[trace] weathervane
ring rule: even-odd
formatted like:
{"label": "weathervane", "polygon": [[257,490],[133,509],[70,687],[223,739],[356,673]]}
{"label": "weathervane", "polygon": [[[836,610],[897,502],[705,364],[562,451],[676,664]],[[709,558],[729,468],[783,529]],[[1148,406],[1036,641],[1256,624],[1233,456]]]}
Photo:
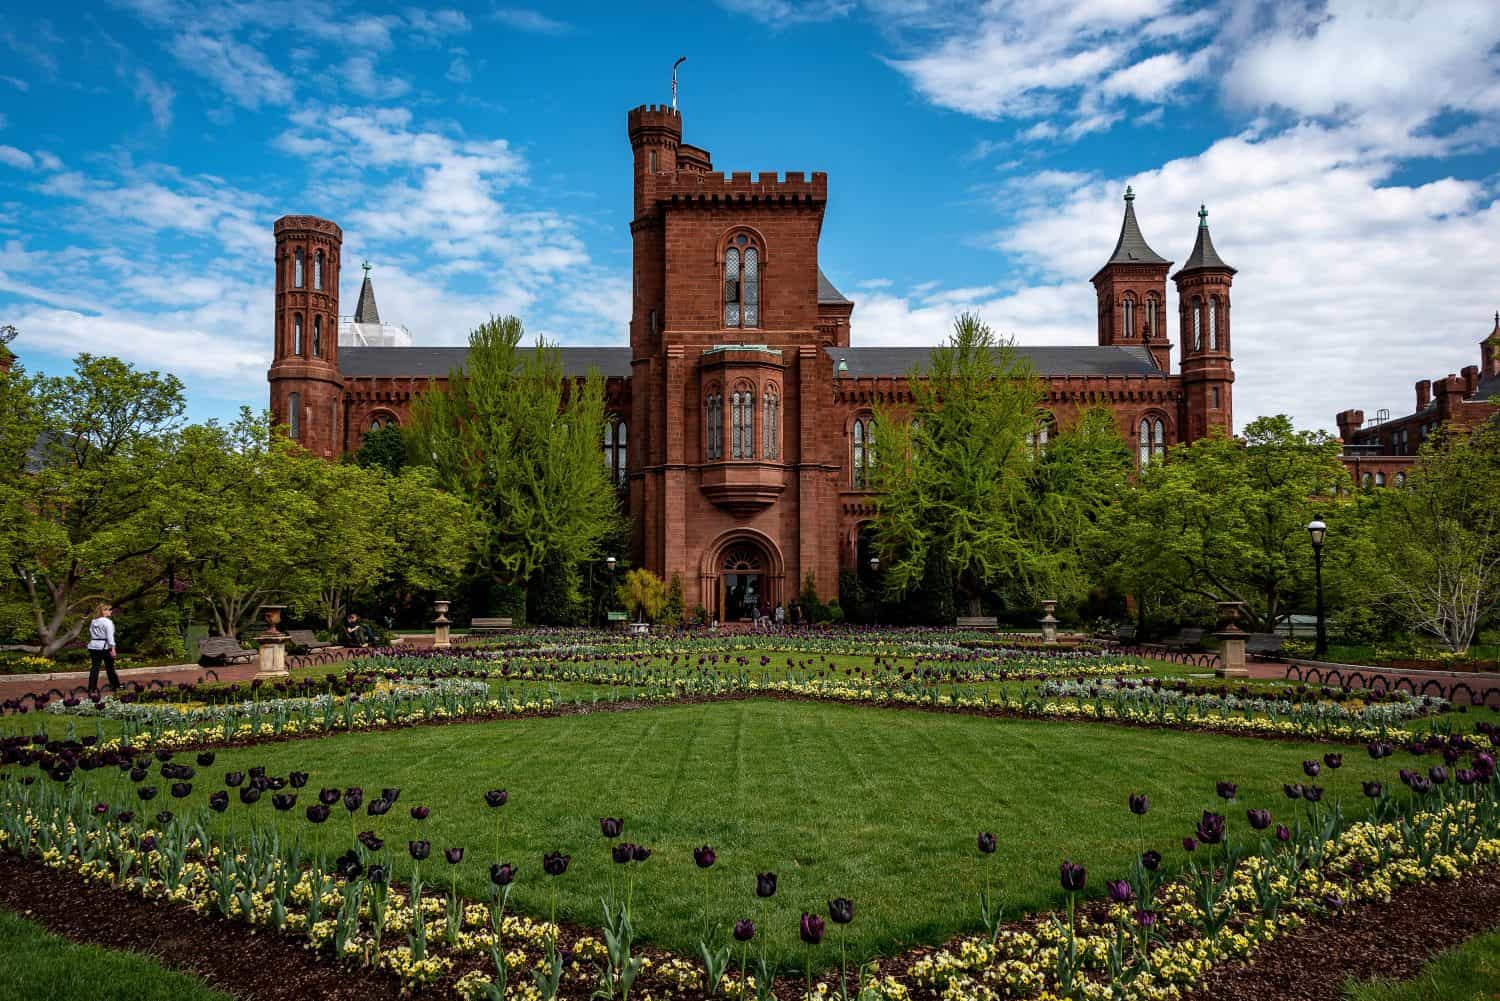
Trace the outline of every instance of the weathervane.
{"label": "weathervane", "polygon": [[677,69],[686,60],[687,56],[680,56],[674,63],[672,69],[672,80],[671,84],[672,98],[672,106],[674,110],[677,108]]}
{"label": "weathervane", "polygon": [[362,263],[362,267],[365,273],[365,277],[368,278],[369,273],[371,269],[371,265],[367,259]]}

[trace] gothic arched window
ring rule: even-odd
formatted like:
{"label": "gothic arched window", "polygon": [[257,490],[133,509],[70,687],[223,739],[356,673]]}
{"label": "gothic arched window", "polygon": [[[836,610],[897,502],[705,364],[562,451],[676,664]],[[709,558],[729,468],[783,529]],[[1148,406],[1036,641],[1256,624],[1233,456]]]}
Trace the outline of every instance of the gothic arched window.
{"label": "gothic arched window", "polygon": [[1154,339],[1156,335],[1157,325],[1157,316],[1158,304],[1156,299],[1153,295],[1148,295],[1145,301],[1146,317],[1146,329],[1148,338]]}
{"label": "gothic arched window", "polygon": [[300,393],[293,392],[288,395],[288,434],[291,440],[300,440],[301,406]]}
{"label": "gothic arched window", "polygon": [[753,390],[746,385],[733,391],[731,398],[731,457],[735,459],[754,459],[754,424],[755,396]]}
{"label": "gothic arched window", "polygon": [[869,486],[875,460],[874,423],[871,417],[855,418],[851,431],[852,435],[852,484],[855,489],[865,489]]}
{"label": "gothic arched window", "polygon": [[303,354],[303,346],[304,342],[303,329],[303,316],[298,312],[293,319],[294,337],[293,354],[300,356]]}
{"label": "gothic arched window", "polygon": [[1219,350],[1218,325],[1219,301],[1217,297],[1209,298],[1208,314],[1209,350]]}
{"label": "gothic arched window", "polygon": [[321,357],[321,316],[315,316],[313,319],[313,327],[311,345],[311,352],[313,357]]}
{"label": "gothic arched window", "polygon": [[1152,463],[1161,459],[1165,454],[1165,432],[1164,421],[1158,417],[1147,417],[1140,421],[1138,427],[1138,464],[1143,469]]}
{"label": "gothic arched window", "polygon": [[300,248],[296,248],[294,255],[293,283],[295,287],[303,287],[304,283],[304,251]]}
{"label": "gothic arched window", "polygon": [[779,431],[780,401],[775,387],[767,387],[763,399],[763,458],[770,460],[779,459]]}
{"label": "gothic arched window", "polygon": [[627,483],[627,444],[626,425],[624,421],[617,418],[606,422],[603,434],[603,449],[605,469],[610,482],[619,487]]}
{"label": "gothic arched window", "polygon": [[1133,295],[1127,294],[1124,299],[1123,306],[1123,339],[1133,339],[1135,335],[1136,323],[1135,313],[1136,303]]}
{"label": "gothic arched window", "polygon": [[1202,301],[1195,296],[1191,302],[1191,322],[1193,351],[1198,351],[1202,350]]}
{"label": "gothic arched window", "polygon": [[732,237],[730,244],[724,252],[723,293],[723,317],[725,327],[758,327],[760,319],[760,284],[761,252],[748,235],[741,233]]}
{"label": "gothic arched window", "polygon": [[717,460],[722,458],[723,442],[723,431],[722,396],[715,392],[708,396],[706,402],[706,427],[705,456],[707,460]]}

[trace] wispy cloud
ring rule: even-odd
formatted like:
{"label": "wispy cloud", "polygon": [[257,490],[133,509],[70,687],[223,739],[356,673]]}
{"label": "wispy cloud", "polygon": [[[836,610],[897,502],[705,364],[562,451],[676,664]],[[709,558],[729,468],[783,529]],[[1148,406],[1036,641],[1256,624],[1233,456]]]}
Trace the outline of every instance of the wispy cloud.
{"label": "wispy cloud", "polygon": [[491,15],[494,20],[514,30],[540,34],[562,34],[571,30],[571,25],[567,22],[553,18],[539,11],[530,8],[498,7],[493,10]]}

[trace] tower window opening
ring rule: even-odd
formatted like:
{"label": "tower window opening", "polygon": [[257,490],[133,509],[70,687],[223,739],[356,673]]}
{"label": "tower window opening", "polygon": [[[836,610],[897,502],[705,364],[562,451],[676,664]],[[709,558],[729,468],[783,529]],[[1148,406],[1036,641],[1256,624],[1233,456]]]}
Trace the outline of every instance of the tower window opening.
{"label": "tower window opening", "polygon": [[313,319],[313,326],[311,346],[312,350],[311,352],[313,357],[321,357],[322,353],[321,349],[322,345],[321,340],[321,316],[315,316]]}
{"label": "tower window opening", "polygon": [[1209,301],[1208,321],[1209,337],[1209,350],[1219,350],[1218,323],[1219,301],[1217,297],[1211,297]]}
{"label": "tower window opening", "polygon": [[291,440],[300,441],[301,407],[300,393],[293,392],[288,395],[288,435]]}
{"label": "tower window opening", "polygon": [[731,457],[735,459],[751,459],[755,457],[754,446],[754,420],[755,400],[754,393],[747,387],[733,393],[731,399]]}
{"label": "tower window opening", "polygon": [[299,313],[294,315],[293,320],[294,335],[293,354],[301,356],[304,350],[303,321],[303,316]]}
{"label": "tower window opening", "polygon": [[1202,303],[1200,299],[1195,297],[1191,303],[1192,346],[1195,352],[1202,350]]}
{"label": "tower window opening", "polygon": [[315,290],[323,290],[324,286],[323,268],[324,262],[324,256],[323,251],[319,250],[314,254],[313,269],[313,285]]}
{"label": "tower window opening", "polygon": [[779,459],[779,428],[780,406],[779,396],[774,388],[769,388],[764,395],[763,436],[763,458],[770,460]]}
{"label": "tower window opening", "polygon": [[1155,339],[1157,330],[1157,313],[1158,305],[1156,299],[1152,296],[1148,296],[1145,303],[1146,315],[1146,328],[1149,339]]}
{"label": "tower window opening", "polygon": [[300,288],[304,286],[304,251],[300,248],[296,248],[294,255],[293,286]]}
{"label": "tower window opening", "polygon": [[1147,417],[1141,420],[1138,426],[1138,464],[1143,469],[1165,456],[1165,431],[1163,419]]}
{"label": "tower window opening", "polygon": [[851,430],[852,438],[851,464],[852,468],[852,486],[856,489],[865,489],[870,486],[875,460],[874,424],[873,418],[863,417],[855,419]]}
{"label": "tower window opening", "polygon": [[706,432],[705,451],[706,459],[711,461],[721,459],[723,447],[722,396],[716,392],[708,396],[706,403]]}
{"label": "tower window opening", "polygon": [[1133,339],[1135,334],[1135,308],[1136,304],[1133,296],[1127,294],[1123,303],[1123,338],[1128,339]]}
{"label": "tower window opening", "polygon": [[760,318],[760,251],[745,234],[737,234],[724,253],[723,314],[725,327],[758,327]]}

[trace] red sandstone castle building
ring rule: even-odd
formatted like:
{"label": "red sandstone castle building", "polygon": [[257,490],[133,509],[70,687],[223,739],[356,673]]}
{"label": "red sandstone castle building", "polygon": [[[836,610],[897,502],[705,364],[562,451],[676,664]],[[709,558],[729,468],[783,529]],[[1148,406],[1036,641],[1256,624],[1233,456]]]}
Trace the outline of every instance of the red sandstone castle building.
{"label": "red sandstone castle building", "polygon": [[1363,410],[1344,410],[1335,416],[1344,445],[1344,462],[1356,482],[1364,486],[1402,486],[1420,446],[1441,426],[1471,430],[1500,413],[1494,399],[1500,395],[1500,312],[1496,312],[1492,331],[1480,342],[1480,364],[1463,367],[1460,373],[1415,382],[1415,408],[1411,413],[1391,419],[1388,410],[1382,409],[1367,424]]}
{"label": "red sandstone castle building", "polygon": [[[863,565],[872,500],[867,481],[875,457],[870,436],[874,406],[909,401],[908,373],[927,362],[931,346],[865,347],[851,343],[852,303],[821,272],[817,253],[829,187],[826,174],[716,173],[708,151],[682,142],[682,117],[670,106],[641,106],[627,115],[634,181],[632,304],[629,347],[565,347],[560,350],[570,375],[596,369],[604,376],[612,420],[602,439],[604,458],[633,522],[632,561],[665,577],[680,574],[687,602],[725,620],[743,617],[756,605],[788,602],[809,574],[824,598],[837,593],[839,568]],[[1129,188],[1115,251],[1092,278],[1097,300],[1097,346],[1020,347],[1047,388],[1037,436],[1068,426],[1089,406],[1106,405],[1143,464],[1157,459],[1173,444],[1232,429],[1231,268],[1216,254],[1202,210],[1192,252],[1175,275],[1181,371],[1172,374],[1166,282],[1173,263],[1154,252],[1141,234]],[[366,431],[405,420],[412,398],[462,365],[466,348],[355,345],[338,337],[342,233],[332,221],[289,215],[275,222],[275,352],[269,375],[272,414],[309,451],[331,457],[358,447]],[[368,329],[380,322],[367,272],[351,327]]]}

